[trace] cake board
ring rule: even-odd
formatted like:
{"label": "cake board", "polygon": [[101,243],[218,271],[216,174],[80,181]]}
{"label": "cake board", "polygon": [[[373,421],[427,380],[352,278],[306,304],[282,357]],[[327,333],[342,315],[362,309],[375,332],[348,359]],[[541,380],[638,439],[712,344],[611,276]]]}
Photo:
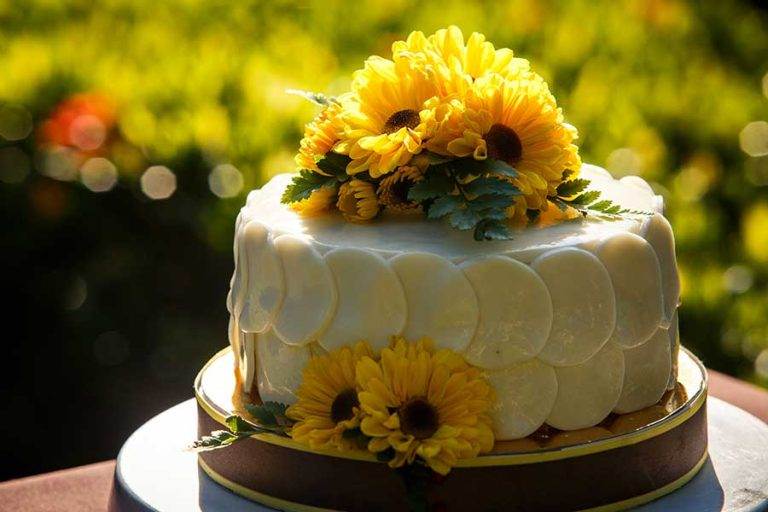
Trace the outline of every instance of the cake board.
{"label": "cake board", "polygon": [[[233,510],[254,511],[276,510],[241,497],[215,482],[198,465],[197,455],[182,450],[196,435],[196,400],[190,400],[170,409],[149,421],[130,437],[119,454],[111,511],[147,511],[196,510],[216,512]],[[634,509],[645,511],[679,510],[684,511],[753,511],[768,510],[768,426],[740,409],[711,397],[707,403],[708,415],[709,455],[700,470],[692,472],[690,482],[674,492]],[[273,503],[279,509],[282,505],[266,496],[261,501]],[[616,510],[616,507],[603,507],[595,510]],[[304,506],[301,510],[321,510]]]}

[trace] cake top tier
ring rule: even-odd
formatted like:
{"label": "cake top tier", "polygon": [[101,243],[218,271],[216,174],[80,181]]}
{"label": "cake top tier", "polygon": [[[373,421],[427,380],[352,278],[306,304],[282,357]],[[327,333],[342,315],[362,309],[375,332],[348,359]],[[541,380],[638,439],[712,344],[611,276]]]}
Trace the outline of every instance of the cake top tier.
{"label": "cake top tier", "polygon": [[[562,246],[588,246],[611,234],[628,231],[639,234],[649,215],[627,214],[614,217],[586,216],[564,221],[554,222],[547,226],[530,225],[512,229],[512,239],[477,243],[470,233],[453,229],[446,220],[432,220],[413,213],[384,212],[375,220],[364,224],[348,222],[337,211],[309,216],[301,214],[279,200],[294,175],[282,174],[274,177],[262,188],[251,192],[238,222],[243,225],[253,221],[264,224],[274,236],[288,234],[306,237],[320,251],[338,248],[358,248],[381,252],[384,256],[412,252],[430,252],[458,262],[467,257],[486,254],[506,254],[522,261],[530,261],[543,251]],[[616,180],[605,169],[584,164],[580,175],[591,181],[591,189],[599,191],[601,196],[632,210],[663,213],[663,199],[654,194],[649,185],[639,177],[631,176]]]}

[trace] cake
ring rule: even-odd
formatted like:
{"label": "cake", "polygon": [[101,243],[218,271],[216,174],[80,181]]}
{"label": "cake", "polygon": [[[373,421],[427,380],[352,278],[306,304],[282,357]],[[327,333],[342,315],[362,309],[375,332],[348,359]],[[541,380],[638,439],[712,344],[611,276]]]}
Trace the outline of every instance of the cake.
{"label": "cake", "polygon": [[[678,360],[696,366],[679,348],[677,313],[680,291],[672,228],[664,216],[663,200],[642,177],[615,178],[605,169],[580,162],[575,129],[565,122],[545,82],[523,61],[474,34],[466,41],[453,26],[428,37],[418,33],[394,44],[392,60],[373,56],[354,77],[351,93],[334,98],[304,93],[323,108],[307,129],[296,160],[302,172],[278,174],[250,194],[235,223],[234,268],[228,299],[231,379],[231,403],[218,407],[205,398],[205,375],[198,380],[202,436],[220,422],[230,427],[200,440],[195,447],[208,451],[242,441],[227,450],[201,452],[202,468],[231,489],[278,508],[305,510],[469,509],[570,510],[619,503],[671,489],[693,475],[706,457],[703,383],[683,385],[678,380]],[[604,479],[633,459],[639,474],[619,478],[591,491],[561,482],[561,495],[546,492],[551,479]],[[349,484],[345,492],[327,490],[334,478]]]}

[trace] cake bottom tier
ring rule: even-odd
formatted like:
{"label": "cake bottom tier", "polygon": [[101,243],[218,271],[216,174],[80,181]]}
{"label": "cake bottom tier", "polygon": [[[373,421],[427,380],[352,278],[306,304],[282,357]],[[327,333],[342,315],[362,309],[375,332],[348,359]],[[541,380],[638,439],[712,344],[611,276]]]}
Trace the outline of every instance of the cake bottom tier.
{"label": "cake bottom tier", "polygon": [[[435,477],[427,482],[425,491],[429,509],[447,511],[487,510],[544,511],[595,510],[620,510],[653,500],[682,486],[701,468],[707,456],[706,399],[706,373],[700,362],[684,349],[679,356],[678,403],[667,397],[667,414],[659,418],[655,411],[644,424],[642,413],[612,418],[612,424],[621,423],[622,429],[571,431],[558,442],[533,438],[530,442],[498,443],[491,454],[463,460],[445,477]],[[289,439],[264,433],[225,449],[200,453],[199,460],[201,468],[215,480],[236,493],[281,510],[408,511],[408,491],[400,474],[366,453],[348,454],[310,449]],[[228,348],[213,358],[200,373],[195,384],[198,407],[198,430],[201,435],[220,429],[225,417],[233,411],[232,390],[235,385],[231,352]]]}

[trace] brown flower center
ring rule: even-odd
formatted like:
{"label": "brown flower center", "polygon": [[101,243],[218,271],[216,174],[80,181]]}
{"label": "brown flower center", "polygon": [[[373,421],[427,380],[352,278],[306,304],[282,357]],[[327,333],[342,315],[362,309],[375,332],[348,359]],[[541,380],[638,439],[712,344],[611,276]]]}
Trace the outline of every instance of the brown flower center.
{"label": "brown flower center", "polygon": [[385,123],[383,129],[384,133],[393,133],[404,127],[415,129],[418,125],[420,121],[419,113],[417,111],[410,109],[405,109],[396,112],[389,117]]}
{"label": "brown flower center", "polygon": [[359,406],[359,401],[356,392],[352,389],[348,389],[338,394],[331,405],[331,420],[335,423],[351,419],[354,415],[354,408]]}
{"label": "brown flower center", "polygon": [[503,161],[511,165],[515,164],[522,158],[522,144],[520,138],[514,130],[502,124],[493,124],[489,131],[484,137],[487,147],[487,151],[488,157]]}
{"label": "brown flower center", "polygon": [[430,437],[438,430],[439,424],[438,413],[434,406],[428,403],[426,399],[421,397],[411,399],[399,408],[398,413],[400,418],[401,430],[406,434],[412,435],[417,439],[425,439]]}

